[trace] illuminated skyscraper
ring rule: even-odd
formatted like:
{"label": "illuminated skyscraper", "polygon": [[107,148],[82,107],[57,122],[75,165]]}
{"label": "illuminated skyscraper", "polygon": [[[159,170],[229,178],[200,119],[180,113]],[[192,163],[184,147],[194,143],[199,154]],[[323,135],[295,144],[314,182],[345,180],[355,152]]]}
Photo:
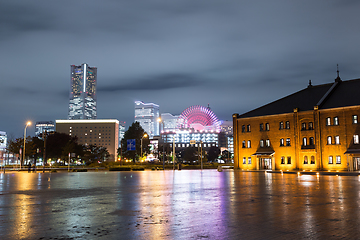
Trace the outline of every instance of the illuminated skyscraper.
{"label": "illuminated skyscraper", "polygon": [[71,65],[70,96],[68,118],[69,120],[82,119],[97,119],[96,95],[97,67],[90,67],[85,63],[80,66]]}
{"label": "illuminated skyscraper", "polygon": [[151,139],[155,136],[159,135],[159,123],[157,120],[159,117],[159,105],[152,103],[144,103],[140,101],[135,101],[135,121],[139,122],[141,126],[149,136]]}

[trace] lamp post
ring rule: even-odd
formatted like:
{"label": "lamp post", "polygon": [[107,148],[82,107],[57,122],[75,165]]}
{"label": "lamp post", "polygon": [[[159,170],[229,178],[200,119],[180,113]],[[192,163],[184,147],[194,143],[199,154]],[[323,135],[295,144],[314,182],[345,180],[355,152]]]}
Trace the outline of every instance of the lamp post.
{"label": "lamp post", "polygon": [[175,170],[175,134],[174,132],[173,139],[173,170]]}
{"label": "lamp post", "polygon": [[[165,159],[164,148],[165,142],[163,138],[163,170],[165,170]],[[162,119],[161,118],[160,116],[157,120],[160,124],[161,122],[163,126],[162,129],[164,132],[164,123]],[[160,135],[161,137],[161,133],[160,131]]]}
{"label": "lamp post", "polygon": [[142,158],[142,153],[143,149],[142,146],[143,138],[147,138],[148,137],[147,133],[144,133],[144,134],[141,139],[141,153],[140,157]]}
{"label": "lamp post", "polygon": [[[25,153],[26,137],[26,131],[27,127],[31,125],[31,123],[32,122],[28,121],[25,126],[24,131],[24,137],[23,152],[23,163],[25,160]],[[21,171],[22,164],[20,160],[20,169]]]}

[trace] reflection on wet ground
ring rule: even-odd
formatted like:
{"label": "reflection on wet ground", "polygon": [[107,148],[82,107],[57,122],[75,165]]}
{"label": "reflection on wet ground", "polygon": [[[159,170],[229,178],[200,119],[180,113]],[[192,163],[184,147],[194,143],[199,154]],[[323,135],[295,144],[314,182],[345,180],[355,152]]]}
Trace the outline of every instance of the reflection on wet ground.
{"label": "reflection on wet ground", "polygon": [[349,176],[284,175],[254,172],[203,170],[183,171],[104,172],[70,173],[12,173],[0,174],[0,239],[300,239],[304,238],[313,239],[360,239],[359,227],[360,221],[360,178]]}

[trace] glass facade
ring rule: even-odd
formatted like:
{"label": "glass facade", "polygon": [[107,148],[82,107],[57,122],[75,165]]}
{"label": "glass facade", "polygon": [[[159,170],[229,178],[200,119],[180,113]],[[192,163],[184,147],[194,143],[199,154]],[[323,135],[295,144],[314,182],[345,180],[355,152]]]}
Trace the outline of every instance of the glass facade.
{"label": "glass facade", "polygon": [[43,133],[46,129],[47,133],[56,131],[55,130],[55,126],[53,121],[43,121],[39,122],[36,122],[35,127],[35,135],[40,138],[42,133]]}
{"label": "glass facade", "polygon": [[90,67],[85,63],[80,66],[71,65],[71,73],[69,105],[68,120],[84,119],[96,119],[97,117],[96,87],[97,75],[97,67]]}
{"label": "glass facade", "polygon": [[149,136],[151,139],[155,136],[159,136],[159,122],[156,120],[160,117],[159,112],[159,105],[152,103],[144,103],[140,101],[135,101],[135,121],[139,122],[141,126]]}

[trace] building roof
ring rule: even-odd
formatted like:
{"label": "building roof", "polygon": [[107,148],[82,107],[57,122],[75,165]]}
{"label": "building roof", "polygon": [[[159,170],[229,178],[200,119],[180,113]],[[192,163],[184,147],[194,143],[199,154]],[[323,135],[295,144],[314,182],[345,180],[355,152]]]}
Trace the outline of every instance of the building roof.
{"label": "building roof", "polygon": [[358,93],[358,89],[360,89],[360,79],[344,81],[336,79],[337,81],[331,83],[312,86],[311,84],[306,88],[280,99],[245,113],[238,116],[238,118],[242,118],[262,116],[291,113],[297,108],[299,112],[304,111],[313,110],[316,105],[320,109],[325,109],[341,107],[360,105],[360,96]]}

